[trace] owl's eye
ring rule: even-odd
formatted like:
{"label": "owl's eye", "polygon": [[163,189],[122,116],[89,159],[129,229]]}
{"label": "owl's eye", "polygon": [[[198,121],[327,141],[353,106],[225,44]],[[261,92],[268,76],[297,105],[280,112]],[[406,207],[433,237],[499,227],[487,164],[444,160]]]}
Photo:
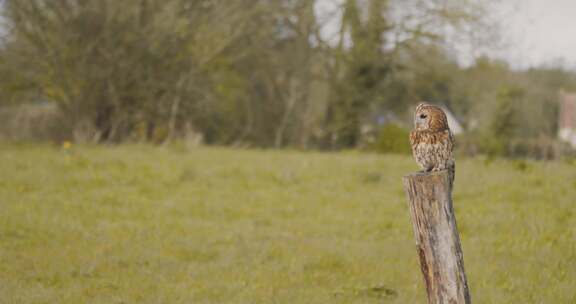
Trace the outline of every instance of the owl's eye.
{"label": "owl's eye", "polygon": [[428,115],[422,114],[419,116],[421,119],[425,119],[427,116]]}

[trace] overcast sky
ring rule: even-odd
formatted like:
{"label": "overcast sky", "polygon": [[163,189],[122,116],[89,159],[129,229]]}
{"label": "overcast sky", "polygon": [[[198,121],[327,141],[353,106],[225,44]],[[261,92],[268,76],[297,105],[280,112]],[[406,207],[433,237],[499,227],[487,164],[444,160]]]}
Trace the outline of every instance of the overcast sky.
{"label": "overcast sky", "polygon": [[508,59],[515,65],[523,67],[544,64],[556,64],[563,63],[572,67],[576,68],[576,0],[524,0],[513,3],[511,27],[507,27],[507,22],[503,22],[508,33],[513,41],[512,45],[506,50]]}

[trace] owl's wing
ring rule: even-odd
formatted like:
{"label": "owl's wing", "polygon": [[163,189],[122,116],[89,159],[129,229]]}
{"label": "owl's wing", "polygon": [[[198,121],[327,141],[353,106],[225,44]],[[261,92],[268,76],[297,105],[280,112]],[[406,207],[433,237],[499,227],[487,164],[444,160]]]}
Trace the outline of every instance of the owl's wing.
{"label": "owl's wing", "polygon": [[409,137],[410,141],[410,145],[411,145],[413,152],[415,148],[416,147],[420,140],[420,135],[418,131],[414,130],[410,132],[410,136]]}
{"label": "owl's wing", "polygon": [[453,151],[454,150],[455,140],[453,135],[451,131],[450,130],[446,130],[447,134],[447,138],[446,139],[447,143],[447,147],[449,151]]}

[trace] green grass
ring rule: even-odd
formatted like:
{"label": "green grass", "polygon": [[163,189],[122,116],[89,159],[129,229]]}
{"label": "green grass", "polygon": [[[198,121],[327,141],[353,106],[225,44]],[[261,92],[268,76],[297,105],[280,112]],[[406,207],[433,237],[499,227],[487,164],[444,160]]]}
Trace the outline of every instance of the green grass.
{"label": "green grass", "polygon": [[[417,168],[409,157],[352,153],[323,153],[202,148],[187,151],[180,147],[121,146],[117,147],[73,147],[66,151],[56,147],[2,145],[0,151],[0,303],[425,303],[424,287],[419,268],[401,177]],[[576,303],[576,165],[566,162],[515,162],[469,159],[458,161],[454,199],[472,297],[475,303]]]}

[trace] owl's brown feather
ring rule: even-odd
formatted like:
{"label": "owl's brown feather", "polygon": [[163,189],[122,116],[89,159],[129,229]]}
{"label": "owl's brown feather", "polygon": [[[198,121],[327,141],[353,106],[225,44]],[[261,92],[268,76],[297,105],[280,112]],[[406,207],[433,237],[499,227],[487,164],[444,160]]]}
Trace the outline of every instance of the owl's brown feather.
{"label": "owl's brown feather", "polygon": [[416,108],[415,115],[415,129],[410,134],[410,141],[414,158],[423,171],[428,172],[433,171],[448,170],[450,174],[450,183],[452,186],[455,175],[455,163],[453,155],[454,141],[453,135],[449,129],[446,117],[443,111],[438,107],[426,104],[421,104]]}

